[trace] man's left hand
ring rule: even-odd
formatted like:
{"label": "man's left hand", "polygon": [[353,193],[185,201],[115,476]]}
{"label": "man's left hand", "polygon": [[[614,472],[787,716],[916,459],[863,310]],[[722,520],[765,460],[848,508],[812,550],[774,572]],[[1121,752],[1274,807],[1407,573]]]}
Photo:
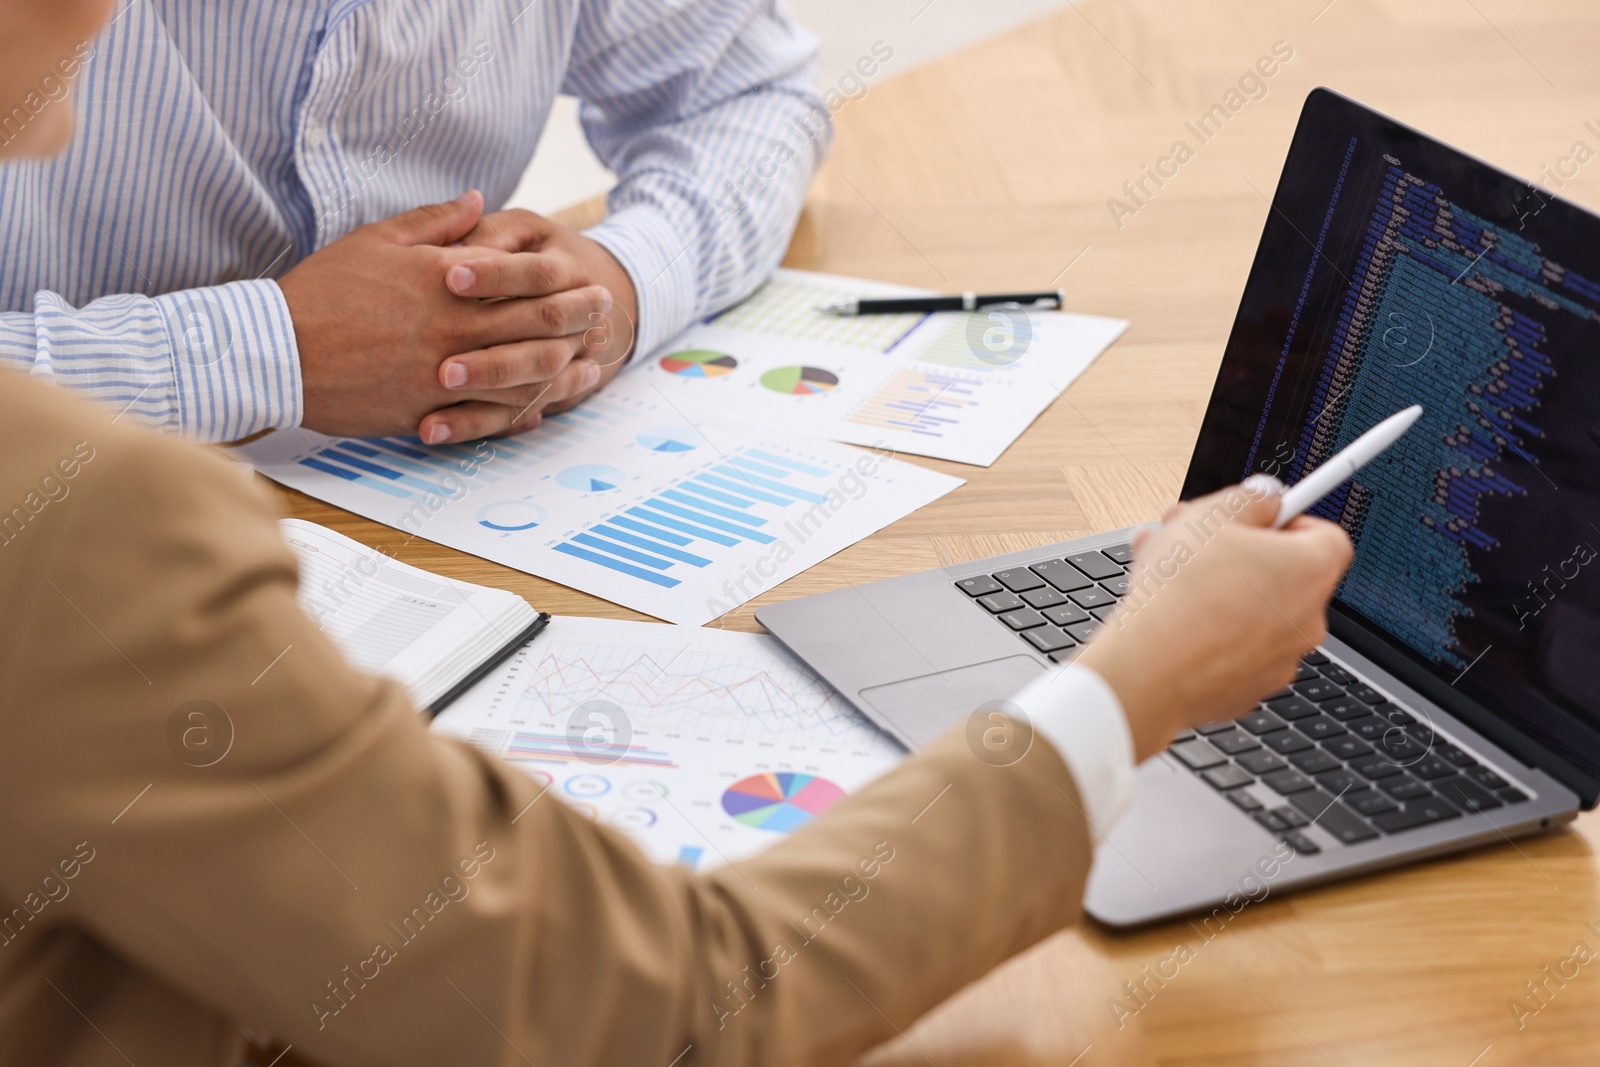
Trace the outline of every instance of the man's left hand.
{"label": "man's left hand", "polygon": [[[454,295],[486,299],[527,298],[602,285],[613,297],[610,311],[592,311],[581,330],[581,343],[532,341],[463,353],[445,360],[439,370],[441,384],[453,389],[479,390],[537,383],[534,379],[522,380],[520,369],[529,365],[529,354],[515,349],[542,345],[550,351],[537,353],[542,381],[553,382],[581,375],[585,364],[597,365],[601,374],[590,387],[575,395],[558,389],[549,405],[535,403],[535,412],[557,412],[572,407],[614,377],[632,350],[637,318],[637,293],[627,271],[604,247],[578,231],[521,208],[485,215],[461,245],[485,250],[485,257],[457,264],[446,273],[445,284]],[[467,402],[427,415],[420,429],[426,441],[429,422],[442,419],[449,425],[451,441],[501,434],[513,429],[508,410],[498,405]],[[526,417],[514,421],[517,432],[527,426]]]}

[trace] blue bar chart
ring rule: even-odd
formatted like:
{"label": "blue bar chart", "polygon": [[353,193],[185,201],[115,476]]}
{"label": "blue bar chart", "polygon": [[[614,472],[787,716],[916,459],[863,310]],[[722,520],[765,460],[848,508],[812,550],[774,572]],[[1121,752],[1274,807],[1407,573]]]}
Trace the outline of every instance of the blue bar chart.
{"label": "blue bar chart", "polygon": [[277,433],[240,449],[261,472],[279,482],[406,532],[587,591],[669,621],[700,625],[951,490],[960,480],[856,449],[686,412],[645,388],[610,388],[569,412],[548,417],[530,434],[433,448],[412,437],[341,439],[299,430]]}

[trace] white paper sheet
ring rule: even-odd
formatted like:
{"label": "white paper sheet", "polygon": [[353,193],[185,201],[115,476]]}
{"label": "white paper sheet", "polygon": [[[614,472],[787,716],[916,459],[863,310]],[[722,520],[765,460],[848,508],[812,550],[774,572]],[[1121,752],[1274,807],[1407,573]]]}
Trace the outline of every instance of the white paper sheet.
{"label": "white paper sheet", "polygon": [[446,710],[432,725],[435,732],[464,739],[521,767],[550,788],[537,803],[569,803],[590,817],[627,831],[657,862],[677,862],[700,868],[736,862],[776,841],[898,763],[904,752],[770,636],[622,621],[560,617],[534,642]]}
{"label": "white paper sheet", "polygon": [[839,317],[817,312],[818,305],[864,296],[921,295],[921,290],[811,272],[782,270],[749,300],[680,335],[650,358],[627,370],[612,387],[621,396],[663,395],[678,405],[703,406],[830,439],[987,467],[1127,328],[1127,321],[1061,312],[989,312]]}
{"label": "white paper sheet", "polygon": [[962,481],[867,451],[682,410],[651,390],[637,397],[607,389],[567,414],[548,417],[539,428],[520,437],[429,449],[410,437],[348,441],[299,430],[280,431],[240,449],[262,474],[312,496],[421,537],[586,591],[674,623],[705,623],[951,491]]}

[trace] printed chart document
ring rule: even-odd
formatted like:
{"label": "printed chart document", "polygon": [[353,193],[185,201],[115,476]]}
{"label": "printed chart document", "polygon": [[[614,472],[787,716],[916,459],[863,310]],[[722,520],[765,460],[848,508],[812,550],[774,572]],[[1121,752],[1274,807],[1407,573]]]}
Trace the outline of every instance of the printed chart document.
{"label": "printed chart document", "polygon": [[676,404],[702,405],[830,439],[987,467],[1127,328],[1127,321],[1065,312],[984,311],[980,312],[842,317],[817,312],[818,306],[854,298],[926,294],[921,290],[810,272],[783,270],[744,303],[687,330],[650,359],[626,371],[610,388],[640,396],[657,389]]}
{"label": "printed chart document", "polygon": [[903,751],[770,636],[636,622],[557,617],[544,635],[455,702],[432,724],[434,732],[461,738],[522,768],[550,789],[537,803],[567,802],[592,818],[628,832],[654,860],[705,868],[746,858],[808,822],[903,759]]}
{"label": "printed chart document", "polygon": [[446,697],[453,689],[524,644],[542,617],[517,594],[442,577],[400,562],[322,526],[301,520],[282,519],[279,530],[301,564],[298,602],[352,663],[364,670],[393,677],[406,686],[416,704],[425,709]]}
{"label": "printed chart document", "polygon": [[684,414],[656,393],[629,397],[607,389],[566,414],[550,416],[528,435],[428,448],[415,438],[341,439],[299,430],[279,431],[237,450],[265,476],[310,495],[412,534],[604,597],[670,622],[704,624],[952,490],[961,480],[860,449],[712,417]]}

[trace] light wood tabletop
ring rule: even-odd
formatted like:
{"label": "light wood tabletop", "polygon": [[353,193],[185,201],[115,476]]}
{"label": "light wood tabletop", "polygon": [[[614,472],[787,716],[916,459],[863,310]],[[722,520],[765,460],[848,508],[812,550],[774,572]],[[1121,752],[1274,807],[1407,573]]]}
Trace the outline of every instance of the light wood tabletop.
{"label": "light wood tabletop", "polygon": [[[1600,82],[1600,7],[1588,0],[1089,0],[1022,30],[901,76],[890,59],[864,96],[842,107],[832,157],[816,183],[786,263],[946,290],[1065,286],[1073,309],[1130,319],[1132,328],[989,470],[911,458],[968,479],[965,487],[773,590],[714,625],[753,630],[759,604],[1032,546],[1157,517],[1177,493],[1302,99],[1324,83],[1522,176],[1556,175],[1549,187],[1586,206],[1600,207]],[[1600,1062],[1600,820],[1587,816],[1563,831],[1344,885],[1252,904],[1211,939],[1182,920],[1129,936],[1086,926],[1061,934],[972,987],[869,1058],[873,1064],[1393,1064],[1465,1067]],[[284,490],[285,508],[440,573],[512,589],[552,613],[643,618],[607,602],[394,531]],[[1293,53],[1210,141],[1199,145],[1184,125],[1221,102],[1274,46]],[[1114,214],[1107,202],[1159,160],[1182,138],[1195,151],[1137,210]],[[1594,955],[1586,967],[1571,959],[1580,942]],[[1133,1000],[1124,982],[1155,991]],[[1157,987],[1144,968],[1174,976]]]}

